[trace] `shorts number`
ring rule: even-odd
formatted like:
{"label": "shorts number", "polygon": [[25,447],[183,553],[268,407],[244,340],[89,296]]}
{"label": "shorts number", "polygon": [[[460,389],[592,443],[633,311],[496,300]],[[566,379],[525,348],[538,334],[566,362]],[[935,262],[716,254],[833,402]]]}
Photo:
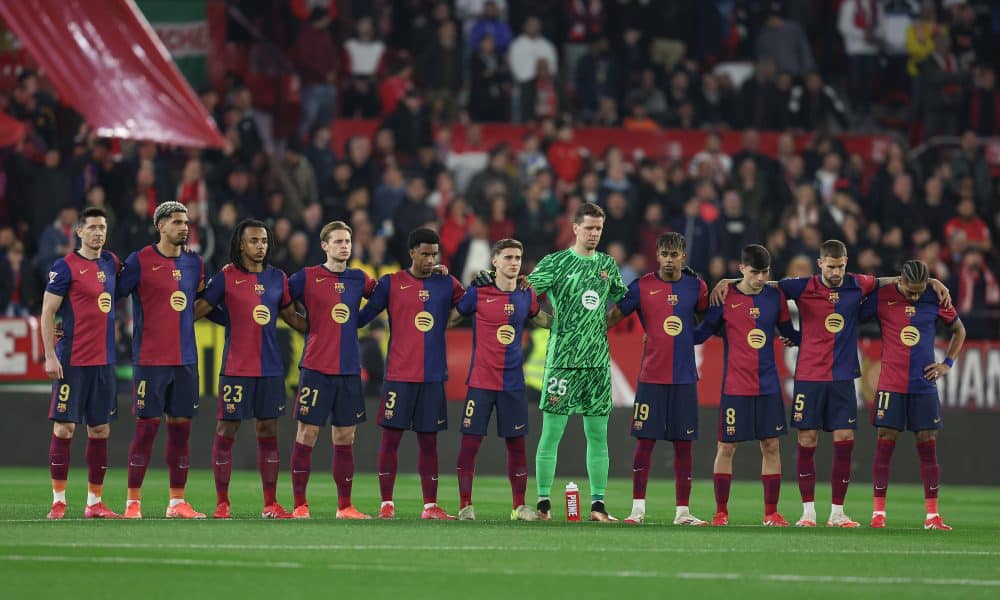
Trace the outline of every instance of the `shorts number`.
{"label": "shorts number", "polygon": [[473,416],[475,407],[475,401],[472,399],[468,399],[465,409],[465,416],[470,418]]}
{"label": "shorts number", "polygon": [[386,398],[385,403],[385,409],[393,409],[396,403],[397,393],[394,391],[389,391]]}
{"label": "shorts number", "polygon": [[65,402],[68,400],[70,393],[70,384],[61,384],[58,391],[58,398],[60,402]]}
{"label": "shorts number", "polygon": [[804,406],[805,394],[796,394],[793,407],[796,412],[801,412],[804,410]]}
{"label": "shorts number", "polygon": [[634,408],[633,420],[644,421],[648,420],[649,414],[649,405],[644,403],[641,404],[637,403]]}
{"label": "shorts number", "polygon": [[877,409],[888,410],[889,406],[890,398],[891,397],[889,392],[879,391],[877,399]]}
{"label": "shorts number", "polygon": [[[309,405],[315,407],[317,400],[318,392],[318,388],[302,387],[299,393],[299,403],[303,405]],[[310,393],[312,396],[311,404],[308,398]]]}
{"label": "shorts number", "polygon": [[136,395],[140,398],[144,398],[146,394],[146,384],[147,384],[146,380],[140,380],[138,385],[136,389]]}
{"label": "shorts number", "polygon": [[736,425],[736,412],[735,408],[727,408],[725,412],[725,420],[727,425]]}
{"label": "shorts number", "polygon": [[555,377],[550,377],[548,381],[547,393],[563,396],[567,393],[567,385],[568,383],[566,379],[558,379]]}
{"label": "shorts number", "polygon": [[223,386],[223,402],[238,403],[242,401],[243,385],[227,385],[229,384]]}

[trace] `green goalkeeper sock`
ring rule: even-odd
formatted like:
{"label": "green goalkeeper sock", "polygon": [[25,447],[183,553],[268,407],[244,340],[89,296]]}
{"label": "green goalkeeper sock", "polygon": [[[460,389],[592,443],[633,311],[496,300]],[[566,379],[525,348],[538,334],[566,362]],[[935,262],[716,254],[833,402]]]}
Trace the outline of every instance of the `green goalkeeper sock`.
{"label": "green goalkeeper sock", "polygon": [[607,433],[609,415],[603,416],[583,416],[584,430],[587,442],[587,465],[591,496],[592,501],[603,501],[605,494],[608,480],[609,458]]}
{"label": "green goalkeeper sock", "polygon": [[552,414],[542,411],[543,418],[542,429],[536,453],[536,483],[539,497],[550,497],[557,461],[558,447],[565,430],[569,416]]}

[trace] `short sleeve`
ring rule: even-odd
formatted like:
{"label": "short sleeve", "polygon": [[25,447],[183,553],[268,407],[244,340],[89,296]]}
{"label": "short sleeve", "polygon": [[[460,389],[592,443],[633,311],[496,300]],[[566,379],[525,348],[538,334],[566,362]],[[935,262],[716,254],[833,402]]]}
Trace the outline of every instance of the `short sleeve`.
{"label": "short sleeve", "polygon": [[779,311],[778,314],[778,323],[782,323],[789,322],[791,319],[785,294],[780,290],[778,290]]}
{"label": "short sleeve", "polygon": [[299,270],[288,278],[288,289],[290,297],[294,301],[303,301],[306,280],[305,271],[303,270]]}
{"label": "short sleeve", "polygon": [[140,278],[140,266],[137,252],[132,252],[126,259],[122,267],[117,286],[117,296],[123,298],[132,294],[137,288]]}
{"label": "short sleeve", "polygon": [[197,293],[200,294],[204,292],[206,284],[206,278],[205,263],[203,259],[199,255],[195,255],[198,261],[199,267],[199,273],[198,280]]}
{"label": "short sleeve", "polygon": [[458,279],[453,276],[449,275],[451,279],[452,283],[452,306],[456,306],[462,298],[465,291],[464,287],[461,284]]}
{"label": "short sleeve", "polygon": [[377,283],[375,279],[370,276],[366,273],[362,271],[362,274],[364,278],[364,286],[363,297],[370,298],[375,288]]}
{"label": "short sleeve", "polygon": [[863,295],[867,296],[873,293],[878,287],[878,280],[875,276],[862,274],[854,276],[858,283]]}
{"label": "short sleeve", "polygon": [[709,296],[707,284],[702,278],[698,278],[699,287],[698,298],[696,306],[696,311],[706,311],[709,307]]}
{"label": "short sleeve", "polygon": [[639,280],[635,280],[629,285],[623,298],[616,303],[618,307],[624,315],[629,315],[639,307],[641,296]]}
{"label": "short sleeve", "polygon": [[946,308],[942,306],[938,306],[937,316],[945,322],[946,324],[951,325],[959,316],[956,310],[952,305]]}
{"label": "short sleeve", "polygon": [[786,278],[779,281],[777,285],[786,298],[797,300],[804,291],[811,278],[809,277],[799,277],[797,278]]}
{"label": "short sleeve", "polygon": [[48,280],[45,291],[65,298],[72,280],[71,271],[64,258],[60,258],[54,262],[48,274]]}
{"label": "short sleeve", "polygon": [[529,318],[533,318],[540,312],[540,308],[536,292],[532,289],[529,289],[528,291],[530,295]]}
{"label": "short sleeve", "polygon": [[226,278],[225,271],[220,271],[208,280],[202,298],[211,305],[215,306],[222,302],[225,296]]}
{"label": "short sleeve", "polygon": [[877,288],[873,293],[867,296],[862,303],[860,309],[859,318],[862,322],[871,320],[877,318],[878,292]]}
{"label": "short sleeve", "polygon": [[472,315],[475,311],[478,298],[478,288],[475,286],[470,286],[456,305],[456,310],[461,314],[465,316]]}
{"label": "short sleeve", "polygon": [[279,303],[279,308],[282,309],[292,304],[292,300],[289,289],[288,277],[283,271],[279,271],[281,279],[282,291],[282,296]]}

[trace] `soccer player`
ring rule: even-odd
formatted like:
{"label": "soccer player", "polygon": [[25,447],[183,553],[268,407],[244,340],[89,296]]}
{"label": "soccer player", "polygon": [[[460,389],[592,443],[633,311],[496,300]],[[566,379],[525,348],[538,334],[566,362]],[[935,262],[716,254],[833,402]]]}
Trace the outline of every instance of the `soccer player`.
{"label": "soccer player", "polygon": [[360,270],[346,267],[352,251],[352,228],[340,220],[325,225],[320,232],[321,246],[326,255],[325,263],[303,269],[289,277],[290,298],[305,305],[307,327],[304,350],[300,364],[300,380],[294,409],[298,425],[291,461],[294,502],[293,515],[297,518],[310,518],[306,490],[311,471],[312,453],[321,428],[329,422],[332,426],[333,458],[332,471],[338,494],[337,519],[370,519],[352,505],[351,496],[354,462],[353,447],[356,425],[367,420],[360,376],[360,355],[357,331],[357,320],[362,298],[370,297],[376,281]]}
{"label": "soccer player", "polygon": [[725,342],[725,360],[720,407],[718,441],[713,477],[717,507],[711,525],[728,526],[728,502],[732,476],[732,464],[737,442],[759,440],[763,460],[761,477],[764,490],[764,525],[782,527],[789,525],[777,510],[780,491],[781,473],[779,437],[787,434],[784,408],[774,355],[774,332],[776,328],[792,343],[799,343],[801,336],[792,326],[784,293],[767,284],[771,258],[765,247],[756,244],[743,247],[739,268],[743,278],[737,283],[731,285],[724,305],[711,307],[695,332],[695,343],[701,343],[717,332]]}
{"label": "soccer player", "polygon": [[650,273],[631,283],[625,296],[608,314],[608,326],[612,327],[632,312],[637,312],[646,334],[630,433],[637,439],[633,462],[633,508],[625,523],[641,524],[645,517],[645,499],[653,450],[657,440],[669,440],[673,443],[676,506],[674,525],[704,525],[708,523],[690,514],[689,503],[693,467],[691,442],[698,438],[698,420],[697,371],[694,348],[695,314],[709,307],[707,285],[695,274],[682,272],[686,258],[686,239],[680,233],[668,232],[657,238],[658,271]]}
{"label": "soccer player", "polygon": [[[936,449],[936,437],[942,423],[937,382],[949,372],[959,354],[966,335],[965,329],[954,308],[941,306],[936,295],[928,286],[928,268],[922,261],[912,260],[904,263],[898,285],[880,288],[862,306],[862,319],[877,318],[882,330],[881,369],[871,418],[877,432],[877,447],[873,467],[874,506],[871,528],[884,528],[886,524],[885,502],[891,460],[900,431],[907,429],[914,432],[924,490],[926,513],[924,529],[951,530],[938,512],[939,470]],[[935,325],[939,318],[950,328],[951,336],[945,358],[940,363],[936,359],[934,349]]]}
{"label": "soccer player", "polygon": [[196,301],[195,318],[204,317],[218,307],[226,324],[226,340],[221,362],[216,435],[212,451],[217,495],[215,518],[231,518],[229,488],[232,466],[232,446],[242,420],[255,418],[258,452],[258,466],[261,477],[264,501],[261,518],[292,518],[278,502],[275,494],[280,460],[277,442],[277,418],[283,414],[285,406],[284,371],[278,347],[275,315],[279,314],[293,328],[305,332],[305,320],[295,313],[285,273],[269,264],[272,236],[263,222],[247,219],[238,224],[232,236],[230,247],[230,262],[209,281],[201,298]]}
{"label": "soccer player", "polygon": [[[66,511],[66,485],[70,461],[70,446],[77,424],[87,423],[88,498],[84,518],[121,518],[102,502],[103,483],[108,466],[107,449],[110,425],[117,417],[115,329],[115,300],[119,258],[102,248],[108,236],[107,217],[103,210],[91,207],[82,211],[74,232],[81,240],[81,248],[55,261],[49,273],[42,306],[42,338],[45,355],[45,372],[53,381],[49,418],[54,423],[49,455],[53,494],[53,502],[48,519],[63,519]],[[62,322],[62,337],[55,341],[55,318],[58,314]]]}
{"label": "soccer player", "polygon": [[119,297],[132,296],[133,328],[133,412],[136,417],[135,433],[129,449],[128,490],[125,518],[141,519],[141,489],[154,441],[164,414],[167,426],[166,460],[169,471],[169,501],[166,518],[204,519],[205,515],[197,511],[184,498],[189,465],[189,439],[192,417],[196,415],[199,401],[198,357],[194,333],[194,307],[196,298],[204,288],[204,264],[200,256],[184,249],[188,238],[188,216],[186,207],[181,203],[170,201],[157,206],[153,219],[160,236],[159,241],[127,256],[119,278],[117,292]]}
{"label": "soccer player", "polygon": [[359,317],[358,327],[364,326],[384,310],[388,312],[390,335],[385,380],[377,419],[382,431],[377,465],[382,501],[378,517],[382,519],[395,519],[393,492],[398,466],[399,443],[406,428],[416,432],[419,446],[418,467],[424,501],[423,519],[455,520],[437,504],[438,472],[437,432],[447,429],[447,404],[444,387],[447,376],[445,334],[450,312],[463,295],[464,289],[454,276],[434,272],[439,253],[440,241],[437,233],[428,228],[417,228],[408,235],[408,248],[412,264],[409,269],[381,277]]}
{"label": "soccer player", "polygon": [[591,520],[604,522],[617,521],[606,512],[605,499],[608,473],[607,424],[612,407],[610,365],[605,306],[609,300],[617,302],[625,295],[626,289],[615,261],[608,255],[597,250],[605,220],[605,212],[595,204],[583,203],[574,214],[573,229],[576,238],[573,247],[545,256],[527,278],[538,295],[546,294],[554,310],[552,327],[547,349],[545,371],[540,407],[543,412],[543,425],[536,456],[537,510],[541,519],[550,519],[551,504],[550,495],[556,468],[558,447],[571,414],[582,414],[587,446],[587,465],[591,496]]}
{"label": "soccer player", "polygon": [[507,468],[513,496],[512,520],[537,520],[534,510],[525,505],[527,474],[525,437],[528,433],[528,407],[525,392],[522,339],[525,321],[530,319],[536,326],[547,327],[551,325],[551,316],[540,310],[534,290],[529,287],[520,289],[517,280],[522,264],[523,245],[515,239],[503,239],[493,245],[491,262],[496,272],[494,285],[468,288],[455,309],[460,322],[461,317],[475,315],[473,330],[473,347],[467,383],[468,393],[461,430],[462,436],[457,465],[460,499],[459,520],[475,520],[472,493],[476,455],[487,431],[492,412],[496,409],[498,435],[505,438],[507,449]]}

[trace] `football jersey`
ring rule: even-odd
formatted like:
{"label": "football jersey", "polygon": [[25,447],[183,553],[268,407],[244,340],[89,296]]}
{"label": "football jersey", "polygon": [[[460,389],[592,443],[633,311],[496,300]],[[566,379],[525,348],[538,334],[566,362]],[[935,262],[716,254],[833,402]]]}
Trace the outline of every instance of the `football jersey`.
{"label": "football jersey", "polygon": [[452,307],[458,303],[464,291],[457,279],[450,275],[435,274],[424,278],[416,278],[407,269],[380,278],[365,306],[361,311],[358,326],[363,327],[383,310],[387,310],[390,331],[385,380],[400,382],[441,382],[447,380],[447,369],[445,331]]}
{"label": "football jersey", "polygon": [[209,280],[202,298],[222,311],[226,322],[226,338],[222,360],[221,375],[251,377],[283,376],[284,371],[278,346],[276,322],[280,310],[291,304],[286,275],[281,270],[269,265],[260,273],[248,272],[228,263],[223,269]]}
{"label": "football jersey", "polygon": [[606,306],[609,300],[616,302],[625,295],[626,290],[616,263],[609,255],[597,252],[591,256],[583,256],[570,249],[546,255],[527,278],[539,296],[546,295],[553,307],[553,320],[546,355],[546,368],[609,368],[610,356],[607,337]]}
{"label": "football jersey", "polygon": [[77,252],[73,252],[55,261],[49,273],[45,291],[64,298],[56,315],[61,318],[63,335],[56,345],[56,354],[63,366],[96,366],[116,364],[115,333],[115,305],[117,276],[120,266],[119,259],[112,252],[102,251],[98,259],[87,259]]}
{"label": "football jersey", "polygon": [[936,392],[936,383],[924,378],[924,368],[936,362],[934,351],[936,330],[935,326],[938,317],[950,326],[959,316],[953,307],[942,308],[934,291],[929,285],[916,303],[910,303],[895,285],[878,288],[862,306],[862,318],[867,319],[877,318],[882,332],[882,345],[881,368],[878,384],[878,390],[910,394],[927,394]]}
{"label": "football jersey", "polygon": [[617,303],[619,308],[626,316],[636,310],[646,333],[638,382],[660,384],[688,384],[697,382],[698,378],[694,349],[695,312],[705,310],[709,307],[707,284],[699,278],[684,273],[677,282],[664,281],[655,271],[632,282],[624,298]]}
{"label": "football jersey", "polygon": [[468,316],[474,314],[472,353],[469,372],[466,382],[468,386],[485,390],[512,391],[524,390],[525,385],[523,367],[524,358],[522,342],[525,321],[538,314],[539,308],[534,289],[518,289],[508,292],[491,285],[482,287],[469,286],[456,307],[459,313]]}
{"label": "football jersey", "polygon": [[867,275],[856,275],[847,273],[840,287],[832,288],[825,286],[820,275],[804,278],[792,278],[781,280],[778,285],[788,298],[796,301],[800,315],[799,327],[802,335],[802,345],[798,354],[795,379],[805,381],[832,381],[851,380],[860,376],[857,345],[858,334],[857,325],[862,301],[878,287],[877,278]]}
{"label": "football jersey", "polygon": [[700,343],[715,333],[722,335],[725,346],[722,394],[752,396],[781,393],[774,351],[774,329],[780,326],[782,334],[798,342],[800,338],[792,326],[784,292],[768,285],[757,295],[747,295],[740,291],[735,284],[731,282],[724,305],[710,308],[695,333],[695,343]]}
{"label": "football jersey", "polygon": [[119,279],[117,292],[120,297],[132,296],[133,331],[132,356],[134,365],[171,366],[197,364],[198,358],[194,329],[194,306],[197,295],[204,289],[204,263],[198,254],[183,250],[178,257],[166,257],[154,245],[150,245],[126,257]]}
{"label": "football jersey", "polygon": [[370,297],[376,281],[358,269],[348,269],[339,273],[331,271],[325,265],[316,265],[300,270],[289,278],[288,285],[292,300],[302,302],[307,311],[307,330],[305,336],[305,345],[299,367],[330,375],[360,374],[360,355],[357,331],[358,316],[362,298]]}

